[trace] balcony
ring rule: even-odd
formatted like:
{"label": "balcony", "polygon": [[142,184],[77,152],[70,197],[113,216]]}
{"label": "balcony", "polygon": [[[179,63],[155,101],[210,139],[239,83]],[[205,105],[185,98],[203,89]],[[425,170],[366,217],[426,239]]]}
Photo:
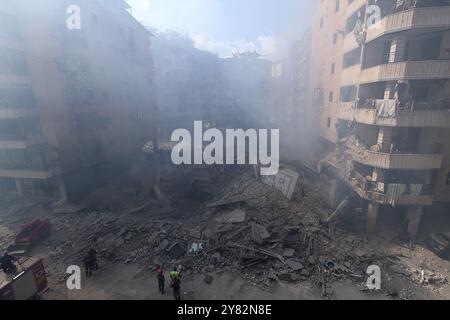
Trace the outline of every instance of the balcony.
{"label": "balcony", "polygon": [[384,35],[414,29],[427,29],[446,28],[450,27],[450,6],[442,6],[440,7],[417,8],[397,13],[387,16],[378,23],[367,30],[367,35],[366,42],[372,41]]}
{"label": "balcony", "polygon": [[[424,104],[427,108],[423,110],[396,110],[394,114],[387,117],[382,115],[379,108],[357,108],[355,102],[344,102],[339,104],[338,111],[338,118],[344,120],[370,125],[393,127],[416,127],[423,128],[430,127],[441,128],[450,127],[450,114],[448,110],[436,110],[431,108],[431,106]],[[385,100],[376,100],[377,103]]]}
{"label": "balcony", "polygon": [[[347,182],[360,197],[370,201],[373,201],[380,204],[396,206],[400,205],[417,206],[432,206],[434,199],[434,195],[425,193],[421,190],[417,193],[411,192],[411,185],[405,184],[384,184],[384,190],[379,190],[377,183],[368,180],[357,173],[355,173],[350,177],[348,178]],[[397,188],[403,189],[403,192],[389,192],[392,190],[399,189]],[[419,188],[423,189],[423,185]]]}
{"label": "balcony", "polygon": [[36,109],[27,108],[13,109],[1,109],[0,107],[0,119],[15,119],[27,117],[31,117],[37,115]]}
{"label": "balcony", "polygon": [[450,60],[430,60],[428,61],[410,61],[395,63],[385,64],[362,70],[359,79],[359,83],[370,83],[384,81],[411,80],[421,80],[444,79],[448,79],[450,76]]}
{"label": "balcony", "polygon": [[430,193],[431,186],[421,184],[403,183],[405,184],[389,183],[380,184],[369,179],[360,174],[356,171],[349,164],[345,157],[337,157],[333,156],[326,159],[322,160],[322,164],[326,166],[331,170],[356,192],[361,198],[381,204],[396,206],[401,205],[432,206],[434,199],[434,194]]}
{"label": "balcony", "polygon": [[418,154],[386,153],[371,151],[361,147],[355,147],[348,151],[351,155],[354,161],[358,162],[365,165],[383,169],[398,170],[436,170],[441,169],[443,161],[443,155],[437,154]]}

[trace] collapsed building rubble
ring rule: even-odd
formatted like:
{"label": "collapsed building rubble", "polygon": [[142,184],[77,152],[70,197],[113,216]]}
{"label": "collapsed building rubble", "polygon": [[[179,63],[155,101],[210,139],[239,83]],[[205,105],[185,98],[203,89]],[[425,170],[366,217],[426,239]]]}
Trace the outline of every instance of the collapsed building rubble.
{"label": "collapsed building rubble", "polygon": [[[205,283],[211,283],[215,273],[232,272],[263,289],[268,289],[280,281],[294,282],[311,281],[320,287],[324,296],[333,295],[329,284],[338,281],[350,280],[359,285],[365,283],[367,267],[375,264],[390,272],[423,285],[440,286],[446,282],[445,277],[428,269],[408,265],[402,261],[400,255],[390,254],[367,242],[362,234],[356,235],[341,228],[341,216],[351,213],[347,198],[336,211],[327,207],[318,195],[318,191],[310,186],[306,178],[299,179],[290,201],[283,193],[264,181],[254,177],[251,169],[233,168],[223,172],[222,168],[198,166],[194,169],[177,169],[172,172],[165,172],[159,184],[160,196],[156,195],[151,187],[138,198],[126,189],[110,187],[94,192],[95,197],[88,196],[86,202],[76,205],[46,203],[41,206],[49,208],[52,222],[52,236],[43,243],[49,255],[45,265],[48,273],[63,283],[67,276],[65,272],[66,266],[80,262],[88,249],[95,248],[104,262],[114,263],[136,264],[145,269],[153,270],[155,265],[162,265],[168,268],[181,265],[185,274],[203,275]],[[109,190],[105,199],[122,199],[122,206],[101,204],[99,196]],[[197,196],[198,191],[207,191],[214,199],[205,199]],[[190,181],[203,181],[193,194]],[[129,197],[127,202],[119,195],[125,193]],[[110,195],[113,189],[118,193],[114,196]],[[162,202],[161,195],[167,200]]]}

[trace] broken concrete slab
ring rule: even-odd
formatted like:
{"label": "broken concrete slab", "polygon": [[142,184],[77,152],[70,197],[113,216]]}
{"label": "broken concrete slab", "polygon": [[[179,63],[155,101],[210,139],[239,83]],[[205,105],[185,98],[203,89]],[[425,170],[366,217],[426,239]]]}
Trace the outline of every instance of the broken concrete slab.
{"label": "broken concrete slab", "polygon": [[214,220],[217,222],[222,223],[240,223],[245,222],[246,218],[246,213],[244,210],[240,209],[236,209],[232,211],[218,215]]}
{"label": "broken concrete slab", "polygon": [[283,253],[283,256],[287,258],[291,258],[294,257],[295,251],[295,249],[290,248],[286,248]]}
{"label": "broken concrete slab", "polygon": [[286,263],[292,270],[297,271],[301,270],[305,267],[304,266],[300,261],[292,259],[290,259],[286,261]]}
{"label": "broken concrete slab", "polygon": [[269,176],[264,176],[263,182],[268,185],[283,193],[284,196],[290,200],[292,199],[299,177],[299,173],[287,168],[282,168],[284,169],[280,169],[277,175]]}
{"label": "broken concrete slab", "polygon": [[251,239],[255,242],[261,245],[262,244],[263,244],[266,239],[270,238],[271,235],[270,234],[264,226],[254,223],[252,223],[251,226]]}
{"label": "broken concrete slab", "polygon": [[166,250],[170,244],[170,242],[166,239],[165,239],[161,241],[159,245],[159,249],[162,251]]}
{"label": "broken concrete slab", "polygon": [[240,198],[239,199],[225,200],[215,202],[207,204],[206,207],[209,208],[215,208],[233,205],[244,205],[247,201],[249,199]]}
{"label": "broken concrete slab", "polygon": [[189,236],[192,238],[197,239],[201,239],[201,230],[198,228],[194,228],[189,231]]}

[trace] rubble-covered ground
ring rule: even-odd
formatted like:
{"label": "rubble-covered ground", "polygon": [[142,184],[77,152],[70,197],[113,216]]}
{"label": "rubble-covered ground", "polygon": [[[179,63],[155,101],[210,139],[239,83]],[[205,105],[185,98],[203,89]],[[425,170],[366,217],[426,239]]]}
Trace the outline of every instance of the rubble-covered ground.
{"label": "rubble-covered ground", "polygon": [[[31,199],[8,195],[0,195],[0,246],[4,249],[12,242],[21,225],[35,218],[49,218],[52,224],[51,236],[32,250],[30,254],[42,257],[48,274],[50,290],[44,295],[44,299],[151,299],[171,298],[169,294],[161,298],[157,292],[155,266],[162,265],[166,270],[181,265],[183,272],[182,288],[185,299],[432,299],[450,299],[450,291],[447,281],[450,263],[439,258],[422,245],[408,246],[400,241],[383,236],[367,239],[363,233],[348,227],[348,223],[338,225],[330,238],[328,226],[321,221],[332,212],[321,200],[305,178],[301,178],[292,200],[255,178],[250,168],[229,168],[197,166],[163,171],[159,185],[143,184],[138,191],[135,185],[129,186],[119,179],[106,188],[97,190],[77,204],[68,204],[45,199]],[[99,252],[100,269],[89,279],[83,279],[83,290],[69,292],[66,287],[66,268],[71,265],[82,265],[82,258],[91,247]],[[369,265],[377,265],[381,268],[382,290],[375,292],[369,291],[365,284],[368,277],[366,270]],[[359,226],[362,213],[353,212],[347,218]]]}

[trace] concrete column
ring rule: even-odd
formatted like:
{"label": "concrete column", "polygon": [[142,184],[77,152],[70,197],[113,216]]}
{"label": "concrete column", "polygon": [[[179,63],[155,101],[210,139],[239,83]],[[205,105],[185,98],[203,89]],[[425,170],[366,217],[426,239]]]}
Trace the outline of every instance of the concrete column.
{"label": "concrete column", "polygon": [[389,127],[380,127],[378,135],[378,140],[377,142],[381,149],[381,152],[388,153],[390,153],[391,144],[393,132],[393,128]]}
{"label": "concrete column", "polygon": [[64,181],[62,176],[60,175],[56,177],[56,182],[58,189],[60,198],[65,201],[69,199],[68,198],[66,190]]}
{"label": "concrete column", "polygon": [[389,63],[394,63],[404,61],[405,57],[406,49],[406,38],[401,36],[397,36],[392,39],[390,48],[389,57]]}
{"label": "concrete column", "polygon": [[413,206],[415,207],[408,207],[407,209],[405,223],[405,228],[408,236],[412,239],[416,238],[419,228],[423,212],[423,207],[419,207]]}
{"label": "concrete column", "polygon": [[15,182],[18,193],[22,196],[24,196],[24,194],[23,185],[21,180],[17,178],[15,178]]}
{"label": "concrete column", "polygon": [[371,201],[368,205],[367,217],[366,226],[366,234],[371,235],[375,234],[377,221],[378,214],[379,208],[379,204],[372,202]]}

